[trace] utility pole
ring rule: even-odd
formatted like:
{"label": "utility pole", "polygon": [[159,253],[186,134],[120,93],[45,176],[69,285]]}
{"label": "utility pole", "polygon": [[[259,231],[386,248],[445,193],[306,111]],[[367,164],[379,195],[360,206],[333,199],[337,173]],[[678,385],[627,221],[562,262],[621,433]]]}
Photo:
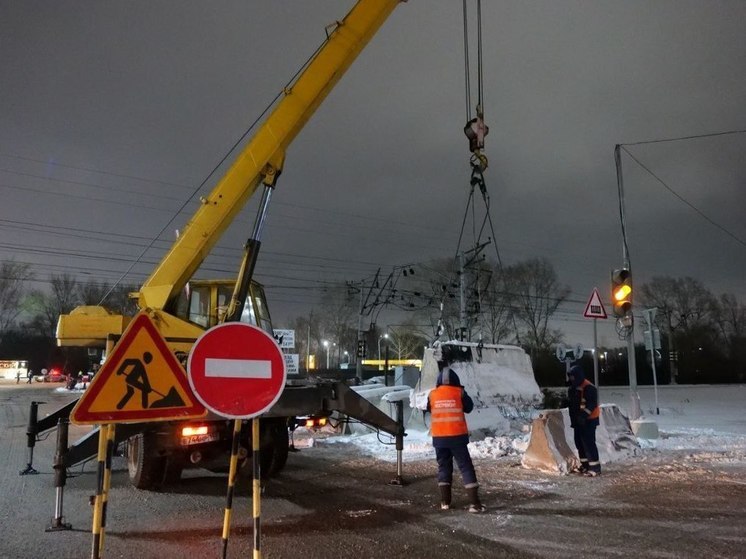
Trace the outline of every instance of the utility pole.
{"label": "utility pole", "polygon": [[464,266],[464,254],[463,252],[459,254],[459,285],[460,307],[459,314],[460,334],[460,338],[463,342],[466,336],[466,319],[465,296],[465,292],[464,277],[465,273]]}
{"label": "utility pole", "polygon": [[363,290],[364,284],[361,279],[360,288],[360,300],[359,317],[357,333],[356,367],[356,378],[358,381],[362,381],[362,362],[364,354],[364,343],[362,335],[363,312],[364,308],[363,295]]}
{"label": "utility pole", "polygon": [[[468,321],[466,309],[466,298],[465,294],[466,290],[465,279],[466,271],[471,264],[476,260],[481,252],[491,241],[489,240],[474,247],[473,249],[459,253],[459,284],[460,306],[460,315],[459,313],[461,340],[467,340],[471,338],[471,329]],[[464,261],[465,255],[470,255],[468,261]]]}
{"label": "utility pole", "polygon": [[630,419],[635,420],[642,416],[637,388],[637,379],[634,340],[634,316],[632,302],[632,275],[629,251],[627,243],[623,180],[620,145],[616,144],[614,152],[617,179],[620,219],[622,230],[622,243],[624,263],[624,267],[629,277],[629,307],[625,317],[620,319],[622,327],[621,331],[626,334],[630,394],[631,403],[630,412]]}
{"label": "utility pole", "polygon": [[310,339],[311,325],[311,321],[312,313],[309,313],[309,319],[307,327],[307,344],[306,367],[307,374],[310,368]]}
{"label": "utility pole", "polygon": [[378,285],[378,279],[380,272],[380,267],[377,271],[366,296],[364,298],[363,294],[365,287],[365,280],[361,280],[360,285],[360,302],[358,326],[357,338],[358,348],[358,354],[356,364],[356,377],[359,383],[362,381],[362,361],[365,355],[365,341],[363,337],[363,320],[370,296],[374,287]]}

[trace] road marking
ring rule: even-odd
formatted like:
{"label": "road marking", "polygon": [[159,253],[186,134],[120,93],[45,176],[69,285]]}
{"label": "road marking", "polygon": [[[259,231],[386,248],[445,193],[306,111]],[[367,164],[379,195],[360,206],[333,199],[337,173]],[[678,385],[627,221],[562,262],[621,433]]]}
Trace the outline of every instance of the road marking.
{"label": "road marking", "polygon": [[263,379],[272,379],[271,365],[271,361],[267,360],[222,359],[216,358],[206,358],[205,363],[205,377],[228,378]]}

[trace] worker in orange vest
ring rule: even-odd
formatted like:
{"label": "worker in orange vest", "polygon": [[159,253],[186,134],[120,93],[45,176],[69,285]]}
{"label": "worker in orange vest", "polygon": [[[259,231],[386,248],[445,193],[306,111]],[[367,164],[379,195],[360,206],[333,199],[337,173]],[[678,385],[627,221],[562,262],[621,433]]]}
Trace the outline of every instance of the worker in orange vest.
{"label": "worker in orange vest", "polygon": [[457,463],[470,501],[469,512],[478,513],[486,510],[479,498],[477,476],[468,449],[469,437],[465,414],[471,412],[474,406],[473,401],[461,384],[459,377],[445,362],[440,361],[436,387],[429,393],[427,409],[431,414],[431,426],[432,442],[435,449],[438,468],[437,478],[441,497],[441,509],[448,510],[451,505],[451,489],[453,473],[453,459]]}
{"label": "worker in orange vest", "polygon": [[596,387],[586,379],[582,368],[578,365],[573,365],[568,372],[568,379],[570,384],[568,391],[570,421],[574,432],[574,440],[580,460],[580,466],[575,472],[591,477],[600,476],[601,470],[598,450],[595,437],[595,431],[599,424],[600,408],[598,401],[598,393]]}

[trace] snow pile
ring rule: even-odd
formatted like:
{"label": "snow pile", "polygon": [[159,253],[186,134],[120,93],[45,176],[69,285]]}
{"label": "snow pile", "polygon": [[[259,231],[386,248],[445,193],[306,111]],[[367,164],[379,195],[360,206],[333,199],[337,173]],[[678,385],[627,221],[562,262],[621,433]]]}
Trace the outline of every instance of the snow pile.
{"label": "snow pile", "polygon": [[[494,459],[506,456],[516,456],[523,453],[528,443],[528,434],[514,432],[501,436],[487,437],[481,440],[469,442],[469,448],[470,454],[473,459],[481,458]],[[323,444],[330,444],[343,443],[352,444],[362,452],[388,462],[395,462],[397,458],[394,438],[384,434],[369,433],[362,435],[356,434],[350,435],[326,437],[315,442]],[[419,430],[407,430],[407,435],[404,439],[404,446],[401,459],[405,462],[411,462],[429,459],[435,460],[435,454],[430,436],[427,432]],[[302,446],[311,446],[303,443]]]}
{"label": "snow pile", "polygon": [[[642,459],[651,452],[660,457],[668,455],[671,461],[716,461],[723,462],[746,461],[746,416],[743,412],[743,402],[746,395],[746,385],[710,386],[703,385],[695,386],[658,386],[660,414],[656,414],[653,387],[640,387],[639,392],[642,408],[647,418],[658,422],[661,434],[659,440],[631,439],[627,433],[617,440],[620,448],[625,441],[639,444],[642,449],[620,456],[626,459]],[[482,432],[472,432],[472,441],[468,447],[474,459],[496,459],[507,456],[521,456],[526,453],[530,437],[520,419],[509,419],[504,414],[506,410],[495,407],[476,410],[467,416],[468,424],[500,425],[505,431],[484,436]],[[323,443],[343,442],[355,445],[360,451],[387,461],[396,461],[396,452],[393,439],[387,436],[369,433],[360,435],[326,438]],[[427,428],[408,428],[402,455],[403,461],[434,460],[434,454]],[[600,391],[602,403],[617,403],[619,415],[624,416],[629,408],[629,389],[625,387],[602,387]],[[617,428],[607,429],[610,441],[615,439]],[[567,445],[574,448],[571,433]]]}
{"label": "snow pile", "polygon": [[433,348],[425,349],[419,389],[410,396],[411,405],[414,409],[409,419],[408,429],[429,430],[429,417],[423,412],[427,403],[427,393],[435,387],[438,373],[436,352],[441,353],[451,363],[450,367],[459,377],[463,386],[474,401],[475,409],[467,418],[472,438],[477,440],[496,435],[506,435],[515,430],[520,431],[531,419],[543,396],[535,380],[529,357],[521,347],[504,345],[483,345],[472,343],[450,341]]}
{"label": "snow pile", "polygon": [[[477,407],[507,404],[520,406],[524,404],[535,404],[541,401],[542,394],[535,380],[530,358],[523,349],[517,346],[469,343],[465,342],[449,341],[441,344],[437,349],[443,353],[449,355],[450,368],[458,374],[462,384],[473,399]],[[424,353],[420,389],[425,390],[435,387],[438,370],[433,348],[426,348]]]}

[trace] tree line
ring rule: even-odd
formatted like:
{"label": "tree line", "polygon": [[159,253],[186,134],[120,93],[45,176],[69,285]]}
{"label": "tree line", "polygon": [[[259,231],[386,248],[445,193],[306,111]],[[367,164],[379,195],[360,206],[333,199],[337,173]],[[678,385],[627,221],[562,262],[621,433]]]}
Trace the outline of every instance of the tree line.
{"label": "tree line", "polygon": [[[0,262],[0,358],[26,359],[31,369],[37,372],[44,368],[59,367],[69,373],[89,369],[90,365],[86,350],[75,348],[56,348],[55,338],[57,322],[60,315],[68,313],[78,306],[103,304],[109,309],[122,314],[133,315],[137,310],[135,302],[129,298],[128,293],[138,290],[135,286],[129,285],[112,286],[106,282],[91,279],[80,281],[70,274],[52,274],[43,278],[36,277],[29,264],[9,260]],[[49,286],[47,290],[29,287],[37,281]]]}
{"label": "tree line", "polygon": [[[531,356],[537,380],[541,386],[555,386],[564,382],[564,365],[554,357],[556,344],[564,342],[564,335],[553,320],[560,306],[568,302],[570,288],[561,282],[552,264],[545,258],[531,258],[505,267],[481,257],[468,262],[444,258],[408,268],[395,270],[388,278],[377,277],[373,282],[349,282],[325,289],[318,305],[280,326],[294,329],[302,369],[312,355],[317,368],[336,367],[357,362],[358,328],[362,331],[368,360],[388,355],[390,359],[421,359],[424,347],[436,339],[456,339],[521,345]],[[713,294],[698,279],[662,276],[641,285],[636,294],[636,340],[641,341],[641,331],[650,328],[642,318],[642,309],[657,308],[654,327],[661,331],[662,348],[655,355],[659,383],[743,382],[746,363],[746,307],[734,294]],[[60,354],[53,350],[57,317],[80,305],[103,305],[119,314],[132,315],[138,310],[128,294],[138,289],[132,285],[111,285],[91,279],[83,282],[68,274],[52,275],[44,279],[48,290],[28,288],[37,279],[27,264],[9,261],[0,263],[0,357],[35,359],[21,348],[31,339],[45,342],[46,353]],[[602,384],[622,384],[626,382],[626,345],[621,340],[618,347],[598,348],[605,360],[602,364]],[[636,347],[638,379],[642,384],[653,382],[650,355],[640,342]],[[396,308],[407,312],[399,324],[378,325],[380,312]],[[44,354],[39,361],[50,359]]]}

